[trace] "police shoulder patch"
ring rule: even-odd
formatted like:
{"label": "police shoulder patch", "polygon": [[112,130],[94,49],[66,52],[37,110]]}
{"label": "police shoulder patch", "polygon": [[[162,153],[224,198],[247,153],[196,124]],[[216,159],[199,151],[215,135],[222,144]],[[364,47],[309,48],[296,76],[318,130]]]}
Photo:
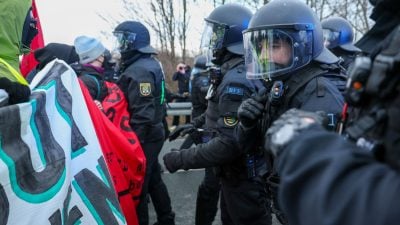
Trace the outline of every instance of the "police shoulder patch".
{"label": "police shoulder patch", "polygon": [[149,83],[140,83],[139,86],[140,94],[143,96],[148,96],[150,95],[152,90],[151,89],[151,84]]}
{"label": "police shoulder patch", "polygon": [[234,127],[233,126],[237,125],[238,121],[239,120],[235,117],[227,116],[225,116],[223,120],[225,125],[230,127]]}

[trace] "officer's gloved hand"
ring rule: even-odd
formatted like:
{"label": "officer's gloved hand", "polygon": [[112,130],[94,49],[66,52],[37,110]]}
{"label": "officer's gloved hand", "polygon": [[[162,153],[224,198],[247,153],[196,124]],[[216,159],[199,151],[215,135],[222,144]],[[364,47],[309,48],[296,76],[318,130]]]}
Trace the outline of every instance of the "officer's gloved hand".
{"label": "officer's gloved hand", "polygon": [[257,95],[243,101],[238,110],[238,117],[240,122],[243,126],[248,128],[254,126],[262,115],[265,105],[267,99],[267,95],[263,94],[261,95]]}
{"label": "officer's gloved hand", "polygon": [[283,148],[287,146],[290,142],[294,140],[297,135],[301,132],[305,130],[314,124],[318,124],[322,125],[326,127],[328,123],[328,119],[326,113],[318,111],[317,113],[304,111],[297,109],[290,109],[283,114],[276,120],[273,123],[264,136],[265,140],[264,149],[271,152],[275,157],[280,154]]}
{"label": "officer's gloved hand", "polygon": [[175,128],[176,129],[172,131],[169,136],[169,141],[173,141],[174,140],[180,136],[183,136],[194,131],[196,129],[194,125],[190,123],[188,124],[180,125]]}
{"label": "officer's gloved hand", "polygon": [[190,138],[192,139],[193,143],[197,145],[203,143],[203,132],[198,129],[194,130],[193,132],[189,133]]}
{"label": "officer's gloved hand", "polygon": [[183,167],[183,163],[181,153],[178,149],[173,149],[175,148],[171,149],[171,152],[165,154],[163,157],[164,164],[166,168],[170,173],[174,173],[175,172]]}

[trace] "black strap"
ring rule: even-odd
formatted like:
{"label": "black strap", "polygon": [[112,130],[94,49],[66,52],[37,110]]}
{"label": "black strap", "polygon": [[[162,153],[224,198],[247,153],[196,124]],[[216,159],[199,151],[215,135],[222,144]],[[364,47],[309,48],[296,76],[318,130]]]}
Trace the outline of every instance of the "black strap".
{"label": "black strap", "polygon": [[324,75],[327,71],[318,66],[311,66],[307,68],[300,71],[299,73],[293,74],[287,85],[288,88],[286,94],[285,92],[284,105],[284,109],[288,109],[289,107],[290,102],[297,92],[313,79],[319,76]]}
{"label": "black strap", "polygon": [[90,74],[83,74],[83,76],[89,77],[93,79],[94,80],[96,84],[97,90],[96,98],[94,99],[101,100],[99,99],[100,97],[101,89],[101,85],[97,78],[94,75]]}
{"label": "black strap", "polygon": [[355,121],[354,124],[346,129],[346,132],[349,138],[356,141],[357,140],[361,137],[368,133],[370,131],[375,128],[375,130],[378,124],[379,124],[387,118],[387,114],[386,110],[382,107],[378,106],[372,110],[366,115]]}
{"label": "black strap", "polygon": [[400,65],[400,26],[398,26],[391,37],[387,47],[386,47],[378,54],[374,60],[371,72],[367,82],[366,89],[367,93],[381,98],[385,98],[388,95],[394,90],[397,85],[399,81],[399,76],[392,74],[397,70],[398,72]]}

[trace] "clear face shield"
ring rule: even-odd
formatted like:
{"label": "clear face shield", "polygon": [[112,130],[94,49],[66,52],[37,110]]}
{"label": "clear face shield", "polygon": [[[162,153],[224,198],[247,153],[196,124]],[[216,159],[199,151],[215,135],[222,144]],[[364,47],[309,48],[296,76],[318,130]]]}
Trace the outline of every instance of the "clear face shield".
{"label": "clear face shield", "polygon": [[115,31],[117,32],[113,32],[114,37],[115,37],[113,49],[118,50],[121,52],[130,49],[134,49],[134,44],[136,37],[136,33],[127,32],[119,31]]}
{"label": "clear face shield", "polygon": [[206,21],[201,40],[201,44],[200,46],[202,54],[206,56],[207,60],[206,66],[211,66],[213,65],[212,60],[214,60],[215,59],[214,52],[216,49],[221,49],[223,45],[223,43],[225,36],[226,30],[230,28],[227,25],[209,22],[210,21]]}
{"label": "clear face shield", "polygon": [[281,75],[286,74],[296,69],[309,63],[312,58],[312,33],[302,30],[297,30],[289,27],[287,28],[273,28],[263,27],[261,28],[245,30],[243,34],[245,54],[246,76],[249,79],[262,79],[271,80],[278,79]]}
{"label": "clear face shield", "polygon": [[323,29],[324,45],[328,49],[336,47],[339,45],[340,32],[329,30],[331,29]]}

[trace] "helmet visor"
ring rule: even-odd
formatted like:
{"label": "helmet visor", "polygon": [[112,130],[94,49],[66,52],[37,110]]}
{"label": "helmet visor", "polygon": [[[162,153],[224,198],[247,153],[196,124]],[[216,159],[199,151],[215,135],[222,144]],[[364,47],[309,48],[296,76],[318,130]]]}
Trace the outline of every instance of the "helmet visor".
{"label": "helmet visor", "polygon": [[115,38],[114,49],[119,49],[117,50],[124,51],[130,49],[134,49],[134,44],[136,37],[136,33],[126,32],[115,32],[113,33]]}
{"label": "helmet visor", "polygon": [[333,48],[338,46],[339,44],[339,39],[340,33],[336,31],[333,31],[329,29],[323,29],[324,45],[325,47],[329,49],[329,48]]}
{"label": "helmet visor", "polygon": [[245,59],[247,70],[247,77],[250,79],[256,79],[267,78],[265,75],[278,72],[290,68],[293,64],[293,42],[291,37],[282,31],[272,29],[270,30],[261,30],[250,32],[244,34]]}
{"label": "helmet visor", "polygon": [[223,24],[214,23],[207,21],[206,22],[201,40],[201,44],[200,46],[202,54],[206,56],[207,58],[207,65],[211,65],[212,63],[211,62],[214,58],[213,53],[215,49],[222,49],[226,31],[230,28]]}
{"label": "helmet visor", "polygon": [[290,72],[298,68],[307,64],[311,61],[312,56],[311,52],[312,48],[312,33],[303,30],[287,29],[280,29],[264,27],[264,28],[246,30],[243,35],[245,53],[246,77],[249,79],[266,79],[271,80],[278,79],[282,75]]}

